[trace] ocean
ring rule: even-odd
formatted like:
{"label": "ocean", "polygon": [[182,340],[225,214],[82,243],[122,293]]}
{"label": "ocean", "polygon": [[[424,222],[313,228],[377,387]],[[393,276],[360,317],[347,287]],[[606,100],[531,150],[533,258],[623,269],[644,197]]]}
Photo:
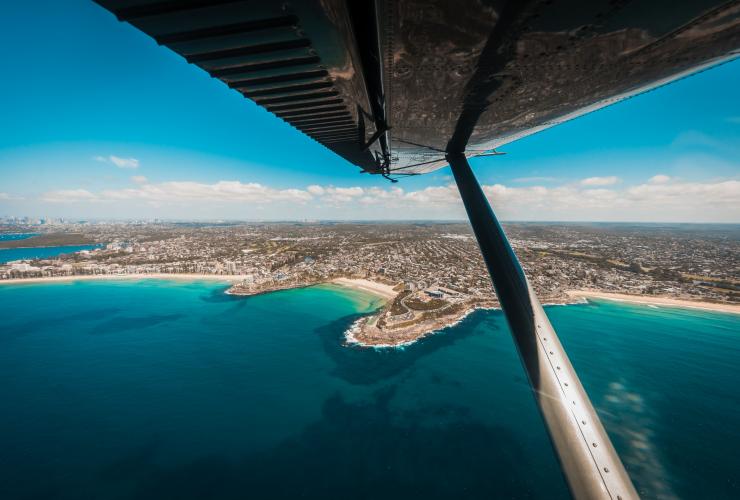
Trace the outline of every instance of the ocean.
{"label": "ocean", "polygon": [[[146,280],[0,285],[0,498],[160,498],[386,498],[568,498],[568,493],[501,312],[477,311],[457,325],[402,349],[367,349],[343,346],[343,332],[360,315],[378,308],[378,300],[361,292],[326,285],[244,298],[224,295],[226,284]],[[740,318],[732,315],[596,301],[546,309],[643,498],[739,498],[740,485]]]}

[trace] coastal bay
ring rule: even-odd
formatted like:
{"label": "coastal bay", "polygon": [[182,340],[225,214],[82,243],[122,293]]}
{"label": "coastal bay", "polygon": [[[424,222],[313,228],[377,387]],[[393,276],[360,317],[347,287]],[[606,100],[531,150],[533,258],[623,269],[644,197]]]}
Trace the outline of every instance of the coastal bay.
{"label": "coastal bay", "polygon": [[[63,491],[71,498],[119,495],[155,498],[164,490],[180,498],[233,497],[248,490],[254,497],[361,496],[447,498],[465,490],[470,497],[501,496],[557,499],[569,498],[500,310],[476,310],[457,324],[399,349],[366,349],[344,344],[344,334],[354,321],[382,307],[382,298],[347,286],[324,285],[246,297],[226,296],[227,282],[147,279],[52,282],[0,286],[0,395],[7,403],[0,417],[1,460],[0,483],[7,498]],[[739,464],[731,459],[740,437],[732,424],[740,417],[740,388],[734,355],[740,347],[737,315],[593,299],[586,303],[546,309],[643,497],[736,499]]]}
{"label": "coastal bay", "polygon": [[[244,277],[235,275],[183,273],[131,273],[133,274],[64,276],[0,280],[0,284],[21,284],[90,281],[144,280],[207,281],[226,283],[231,285],[224,293],[237,297],[242,296],[246,297],[324,285],[346,288],[373,295],[380,299],[376,309],[357,319],[345,332],[345,342],[356,346],[382,348],[406,346],[432,334],[455,325],[477,310],[495,310],[500,308],[497,301],[488,299],[463,301],[454,307],[447,307],[442,314],[425,315],[421,314],[397,325],[387,326],[377,324],[383,316],[392,313],[393,301],[399,296],[401,288],[363,278],[335,278],[326,282],[278,284],[274,286],[262,287],[255,291],[242,285]],[[658,296],[613,293],[594,290],[569,290],[564,293],[565,299],[557,302],[551,302],[545,305],[570,305],[592,300],[605,300],[661,307],[697,309],[721,313],[740,315],[740,305],[736,304],[705,302]]]}

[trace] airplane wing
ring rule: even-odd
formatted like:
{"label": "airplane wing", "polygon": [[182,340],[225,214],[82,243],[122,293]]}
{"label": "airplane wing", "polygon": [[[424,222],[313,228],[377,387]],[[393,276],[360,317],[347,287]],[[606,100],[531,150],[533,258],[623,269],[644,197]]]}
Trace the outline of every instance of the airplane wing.
{"label": "airplane wing", "polygon": [[577,0],[564,1],[398,0],[306,0],[287,2],[268,0],[96,0],[99,4],[223,82],[363,170],[372,173],[410,175],[431,172],[446,165],[445,151],[462,150],[471,157],[737,56],[740,45],[740,2],[709,0],[675,1]]}

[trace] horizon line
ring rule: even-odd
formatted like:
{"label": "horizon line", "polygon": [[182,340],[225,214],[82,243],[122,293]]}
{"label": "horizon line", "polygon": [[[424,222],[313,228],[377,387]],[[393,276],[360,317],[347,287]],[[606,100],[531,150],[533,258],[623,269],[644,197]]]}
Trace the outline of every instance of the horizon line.
{"label": "horizon line", "polygon": [[[0,220],[7,219],[59,219],[69,222],[126,222],[191,223],[302,223],[306,224],[317,223],[437,223],[469,224],[468,220],[463,218],[457,219],[332,219],[306,218],[263,218],[259,219],[215,218],[200,219],[196,218],[163,218],[157,217],[145,218],[108,218],[36,216],[0,216]],[[526,219],[502,219],[501,223],[535,223],[558,224],[665,224],[698,225],[740,225],[740,221],[732,222],[702,221],[646,221],[624,220],[570,220]],[[10,221],[0,223],[7,225]]]}

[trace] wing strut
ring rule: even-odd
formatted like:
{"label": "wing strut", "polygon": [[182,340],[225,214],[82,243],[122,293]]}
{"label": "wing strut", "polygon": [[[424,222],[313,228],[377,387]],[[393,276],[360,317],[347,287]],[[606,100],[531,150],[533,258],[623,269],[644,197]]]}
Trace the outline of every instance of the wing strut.
{"label": "wing strut", "polygon": [[505,234],[472,171],[464,153],[448,153],[446,157],[449,163],[499,300],[511,330],[515,343],[571,492],[576,499],[590,499],[631,500],[639,497],[628,475],[540,303],[527,279],[519,262]]}

